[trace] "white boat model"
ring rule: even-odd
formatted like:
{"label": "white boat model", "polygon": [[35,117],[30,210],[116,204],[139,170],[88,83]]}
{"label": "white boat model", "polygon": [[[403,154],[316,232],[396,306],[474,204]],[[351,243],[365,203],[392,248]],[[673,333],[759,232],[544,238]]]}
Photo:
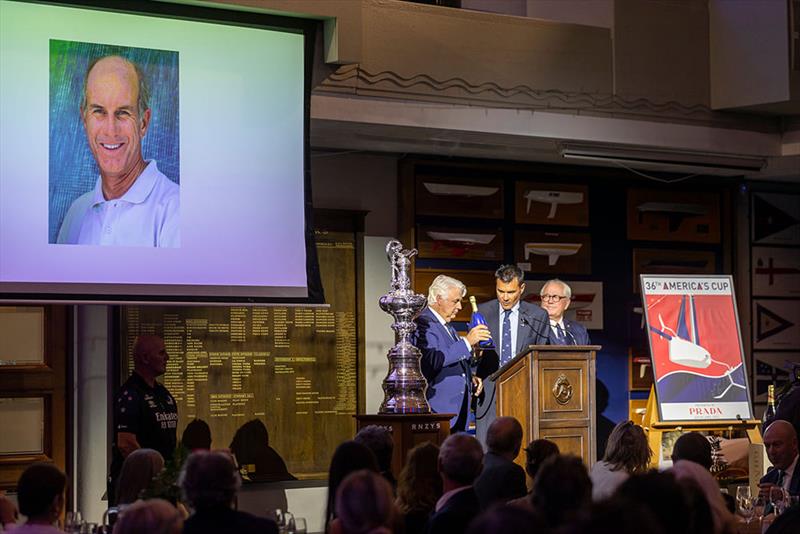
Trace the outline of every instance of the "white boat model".
{"label": "white boat model", "polygon": [[527,201],[526,213],[530,214],[532,201],[550,204],[550,210],[547,216],[548,220],[554,218],[559,204],[580,204],[583,200],[584,195],[580,192],[554,191],[549,190],[530,190],[523,196]]}
{"label": "white boat model", "polygon": [[496,235],[492,234],[471,234],[463,233],[441,232],[429,231],[425,233],[432,239],[436,241],[445,241],[457,243],[464,245],[476,245],[474,244],[486,245],[490,243],[495,239]]}
{"label": "white boat model", "polygon": [[431,183],[423,182],[424,187],[431,193],[435,195],[454,196],[485,197],[493,195],[499,191],[499,187],[461,185],[455,184]]}
{"label": "white boat model", "polygon": [[582,244],[576,243],[525,243],[524,250],[525,260],[528,260],[531,254],[539,255],[548,257],[548,266],[555,266],[558,260],[562,256],[567,256],[576,254],[582,246]]}

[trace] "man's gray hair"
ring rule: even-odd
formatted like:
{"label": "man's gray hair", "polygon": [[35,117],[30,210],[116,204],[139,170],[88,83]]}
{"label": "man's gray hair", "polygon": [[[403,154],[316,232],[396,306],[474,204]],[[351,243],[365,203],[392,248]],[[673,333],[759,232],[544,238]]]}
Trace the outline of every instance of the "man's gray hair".
{"label": "man's gray hair", "polygon": [[542,286],[540,292],[540,296],[543,296],[545,288],[550,284],[559,284],[563,287],[565,296],[571,299],[572,293],[571,287],[566,283],[556,278],[549,280]]}
{"label": "man's gray hair", "polygon": [[189,456],[184,465],[180,474],[178,483],[182,490],[185,501],[195,510],[219,507],[230,507],[241,486],[241,479],[229,454],[217,451],[196,451]]}
{"label": "man's gray hair", "polygon": [[132,66],[137,76],[138,84],[138,88],[137,111],[140,125],[142,121],[146,110],[150,109],[149,104],[150,95],[149,86],[144,72],[138,64],[124,57],[115,54],[111,55],[97,57],[90,61],[84,76],[82,98],[80,107],[82,115],[85,112],[88,104],[87,99],[88,78],[91,71],[100,60],[113,57],[118,58]]}
{"label": "man's gray hair", "polygon": [[506,284],[511,283],[515,278],[521,286],[524,283],[525,275],[523,270],[516,265],[510,264],[502,265],[495,271],[495,278]]}
{"label": "man's gray hair", "polygon": [[466,294],[466,286],[460,281],[454,278],[444,275],[438,275],[430,285],[428,293],[428,304],[431,305],[436,304],[437,297],[446,297],[448,292],[454,287],[460,290],[462,299]]}
{"label": "man's gray hair", "polygon": [[447,478],[457,483],[464,485],[471,485],[481,472],[483,465],[483,448],[479,441],[469,434],[463,433],[459,433],[449,436],[443,443],[439,452],[440,469]]}

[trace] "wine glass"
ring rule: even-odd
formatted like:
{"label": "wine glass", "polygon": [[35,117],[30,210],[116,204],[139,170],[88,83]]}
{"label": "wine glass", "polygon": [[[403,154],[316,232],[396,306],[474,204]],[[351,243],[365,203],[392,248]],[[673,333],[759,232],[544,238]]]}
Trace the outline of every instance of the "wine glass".
{"label": "wine glass", "polygon": [[736,490],[736,494],[735,496],[737,505],[743,499],[747,498],[747,499],[751,498],[751,489],[749,485],[740,485],[742,486],[737,486]]}
{"label": "wine glass", "polygon": [[286,530],[287,534],[306,534],[307,530],[306,521],[303,517],[291,517],[287,523]]}
{"label": "wine glass", "polygon": [[749,525],[755,513],[754,506],[755,499],[748,495],[741,498],[737,498],[737,507],[740,514],[745,520],[745,522]]}
{"label": "wine glass", "polygon": [[753,498],[753,506],[755,515],[757,516],[760,522],[763,522],[764,514],[768,501],[765,497],[759,495]]}
{"label": "wine glass", "polygon": [[785,508],[785,492],[783,488],[779,486],[774,486],[770,489],[769,496],[773,511],[776,516],[781,514]]}
{"label": "wine glass", "polygon": [[70,511],[66,513],[64,525],[64,530],[68,533],[79,532],[83,522],[81,512],[77,511]]}

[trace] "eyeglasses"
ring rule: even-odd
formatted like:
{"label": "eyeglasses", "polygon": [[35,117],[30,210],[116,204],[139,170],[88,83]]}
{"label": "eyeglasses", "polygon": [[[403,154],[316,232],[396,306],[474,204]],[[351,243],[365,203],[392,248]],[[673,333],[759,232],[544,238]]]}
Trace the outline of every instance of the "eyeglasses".
{"label": "eyeglasses", "polygon": [[568,298],[569,297],[559,295],[546,294],[541,296],[542,301],[552,301],[559,302],[564,299]]}

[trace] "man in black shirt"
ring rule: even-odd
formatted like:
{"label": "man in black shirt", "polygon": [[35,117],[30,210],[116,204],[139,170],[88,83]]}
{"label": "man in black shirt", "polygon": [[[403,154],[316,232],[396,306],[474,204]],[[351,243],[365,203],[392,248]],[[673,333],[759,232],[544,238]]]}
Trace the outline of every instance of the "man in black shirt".
{"label": "man in black shirt", "polygon": [[163,341],[160,337],[152,335],[138,336],[133,349],[134,371],[129,378],[121,387],[114,401],[114,442],[112,448],[112,460],[109,484],[109,502],[115,504],[116,483],[125,458],[133,451],[140,448],[150,448],[159,452],[167,462],[172,458],[176,445],[176,433],[178,418],[177,407],[174,399],[167,389],[155,380],[158,376],[164,375],[169,358]]}

